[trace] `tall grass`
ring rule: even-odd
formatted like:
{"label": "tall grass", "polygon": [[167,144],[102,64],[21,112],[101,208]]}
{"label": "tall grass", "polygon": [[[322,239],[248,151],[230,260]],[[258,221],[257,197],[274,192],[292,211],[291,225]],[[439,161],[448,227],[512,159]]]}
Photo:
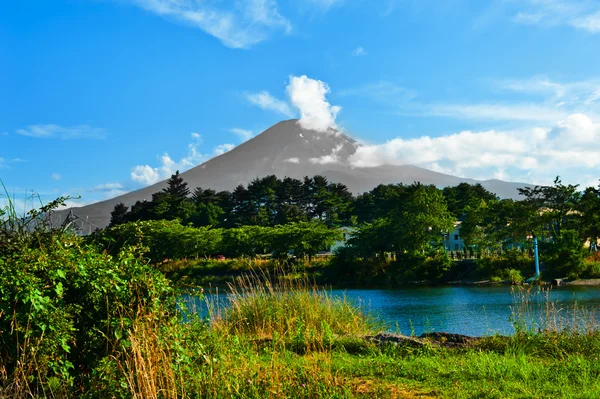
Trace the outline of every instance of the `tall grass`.
{"label": "tall grass", "polygon": [[341,336],[363,336],[369,334],[382,327],[368,314],[345,297],[334,297],[324,289],[318,287],[307,279],[289,279],[284,273],[280,272],[272,277],[255,274],[249,274],[238,277],[235,283],[229,284],[228,305],[217,312],[218,316],[212,327],[224,334],[248,337],[254,339],[266,339],[292,345],[301,350],[320,350],[331,345],[335,339]]}
{"label": "tall grass", "polygon": [[511,309],[511,320],[516,333],[559,333],[582,334],[594,334],[598,332],[600,326],[593,310],[580,306],[576,301],[571,304],[564,305],[550,299],[551,289],[538,286],[519,287],[512,287],[513,305]]}

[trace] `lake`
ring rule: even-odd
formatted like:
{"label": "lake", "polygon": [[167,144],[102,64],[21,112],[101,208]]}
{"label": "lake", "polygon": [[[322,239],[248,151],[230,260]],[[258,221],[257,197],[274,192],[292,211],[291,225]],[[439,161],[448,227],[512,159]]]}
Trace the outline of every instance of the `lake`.
{"label": "lake", "polygon": [[[425,332],[448,332],[476,336],[496,334],[511,334],[515,331],[510,321],[511,311],[516,299],[509,286],[415,286],[390,289],[361,289],[353,288],[328,290],[334,296],[345,296],[366,310],[371,312],[388,325],[390,331],[408,335],[413,334],[419,335]],[[573,314],[568,309],[576,305],[590,312],[583,317],[600,321],[600,287],[584,286],[553,287],[549,292],[547,298],[554,303],[559,317]],[[539,311],[543,314],[543,307],[546,302],[546,294],[540,293],[534,288],[532,298],[533,317],[536,318],[535,312]],[[218,300],[226,302],[225,296],[221,294]],[[203,308],[203,304],[197,304],[199,308]]]}

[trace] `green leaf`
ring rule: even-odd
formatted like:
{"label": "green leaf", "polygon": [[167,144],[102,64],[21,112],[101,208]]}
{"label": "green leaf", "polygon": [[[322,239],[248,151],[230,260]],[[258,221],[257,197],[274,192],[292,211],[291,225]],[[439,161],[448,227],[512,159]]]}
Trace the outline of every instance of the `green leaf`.
{"label": "green leaf", "polygon": [[62,297],[64,290],[62,283],[63,282],[58,282],[54,289],[57,295],[57,296]]}

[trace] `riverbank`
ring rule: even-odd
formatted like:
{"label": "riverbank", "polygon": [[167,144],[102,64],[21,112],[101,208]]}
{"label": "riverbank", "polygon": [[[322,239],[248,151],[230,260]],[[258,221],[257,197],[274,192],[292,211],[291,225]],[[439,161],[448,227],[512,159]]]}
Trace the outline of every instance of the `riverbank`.
{"label": "riverbank", "polygon": [[[597,398],[600,394],[600,333],[590,325],[565,324],[529,325],[531,307],[526,296],[518,297],[512,318],[516,333],[511,336],[470,337],[439,333],[414,336],[385,332],[391,328],[344,296],[336,296],[295,275],[271,275],[268,280],[266,264],[261,275],[246,275],[229,288],[227,306],[196,291],[209,310],[202,316],[182,303],[176,308],[173,300],[175,293],[161,274],[147,264],[138,262],[135,253],[124,253],[115,259],[76,246],[57,243],[53,249],[42,254],[27,254],[26,258],[7,258],[6,268],[0,269],[0,287],[6,291],[20,281],[38,284],[28,291],[44,293],[31,300],[39,307],[27,306],[14,307],[17,317],[11,317],[0,331],[5,340],[0,347],[8,356],[0,356],[0,397],[103,398],[340,398],[530,398]],[[49,284],[33,275],[41,270],[56,279]],[[8,328],[10,320],[20,325],[15,331]],[[87,309],[82,318],[77,309]],[[15,298],[23,292],[15,288]],[[555,320],[549,312],[544,318]],[[47,320],[55,323],[49,330]]]}
{"label": "riverbank", "polygon": [[[373,270],[371,274],[359,274],[349,279],[347,273],[342,272],[332,262],[331,258],[317,258],[311,262],[305,261],[276,261],[268,259],[236,259],[216,260],[212,259],[182,260],[167,261],[157,265],[160,271],[179,288],[214,287],[224,287],[234,282],[237,278],[249,273],[268,276],[283,271],[288,279],[307,279],[319,285],[325,285],[334,287],[359,286],[365,287],[380,286],[413,286],[424,285],[473,286],[515,285],[524,284],[524,279],[521,274],[511,270],[499,274],[505,278],[485,276],[487,272],[476,268],[472,260],[453,263],[453,268],[449,269],[443,277],[433,280],[422,279],[418,280],[397,272],[388,266]],[[546,285],[600,286],[600,278],[571,280],[565,278],[559,279],[542,280],[537,284]]]}

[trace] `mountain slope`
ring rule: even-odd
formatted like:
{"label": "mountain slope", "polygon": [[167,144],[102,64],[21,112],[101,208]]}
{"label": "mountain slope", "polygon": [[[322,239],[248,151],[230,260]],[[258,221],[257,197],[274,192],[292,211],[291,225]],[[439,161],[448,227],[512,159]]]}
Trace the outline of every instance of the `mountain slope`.
{"label": "mountain slope", "polygon": [[[192,189],[196,187],[209,188],[216,190],[232,190],[239,184],[247,184],[255,178],[273,174],[281,178],[287,176],[297,178],[319,174],[325,176],[331,181],[345,184],[355,194],[370,190],[379,184],[396,183],[408,184],[418,181],[424,184],[433,184],[439,187],[452,186],[465,182],[473,184],[480,183],[487,189],[504,198],[518,198],[517,188],[527,185],[496,180],[480,181],[460,178],[409,165],[385,165],[368,168],[351,167],[347,159],[356,152],[359,145],[356,141],[342,133],[332,129],[327,132],[320,132],[304,129],[294,120],[288,120],[276,124],[259,135],[231,150],[181,174]],[[84,232],[108,225],[111,212],[116,204],[121,202],[129,206],[140,200],[150,200],[153,193],[160,191],[167,185],[165,180],[154,185],[107,200],[72,210],[75,215],[86,222]],[[58,222],[65,217],[65,211],[54,214],[53,221]]]}

